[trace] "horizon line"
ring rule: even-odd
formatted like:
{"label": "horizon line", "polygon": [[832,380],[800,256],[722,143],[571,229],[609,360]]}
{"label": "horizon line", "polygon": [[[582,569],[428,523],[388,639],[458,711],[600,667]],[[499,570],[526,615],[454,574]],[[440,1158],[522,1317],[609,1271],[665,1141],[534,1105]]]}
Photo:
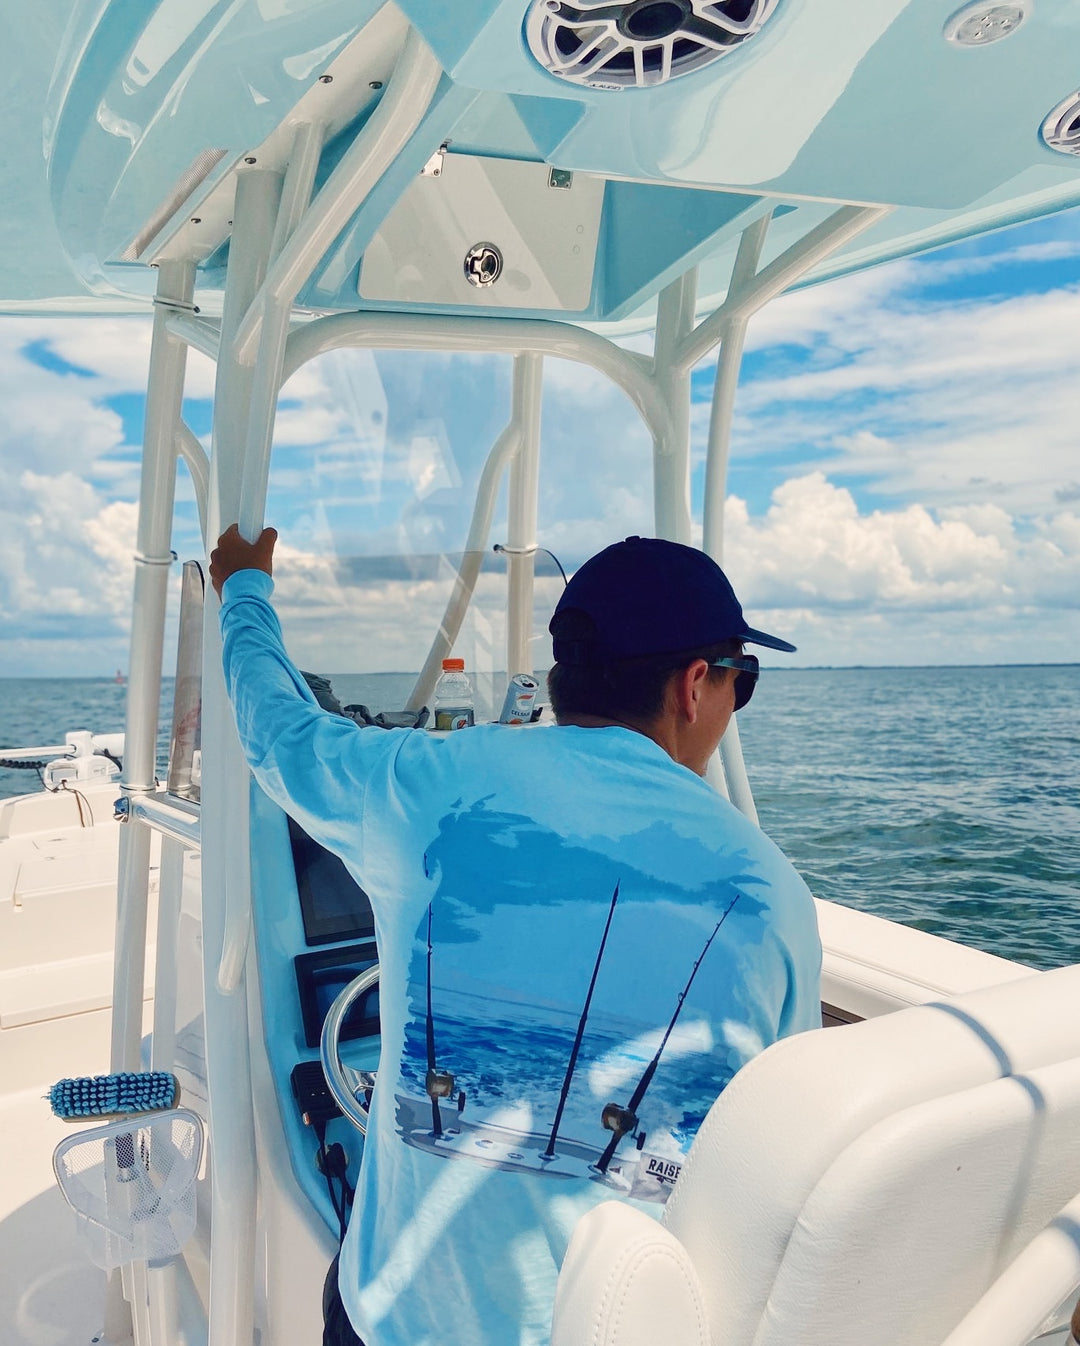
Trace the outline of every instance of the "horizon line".
{"label": "horizon line", "polygon": [[[826,664],[804,665],[762,664],[763,671],[785,673],[819,671],[897,671],[956,668],[960,669],[1001,668],[1012,669],[1035,668],[1080,668],[1080,660],[1047,661],[917,664]],[[25,673],[21,674],[0,674],[0,681],[91,681],[128,686],[128,674],[123,674],[123,684],[117,682],[116,674]],[[339,670],[322,675],[328,677],[418,677],[419,670],[379,670],[362,672]],[[507,676],[505,670],[475,670],[465,670],[471,676]],[[175,674],[162,674],[162,681],[175,681]],[[536,671],[532,676],[543,677],[549,670]]]}

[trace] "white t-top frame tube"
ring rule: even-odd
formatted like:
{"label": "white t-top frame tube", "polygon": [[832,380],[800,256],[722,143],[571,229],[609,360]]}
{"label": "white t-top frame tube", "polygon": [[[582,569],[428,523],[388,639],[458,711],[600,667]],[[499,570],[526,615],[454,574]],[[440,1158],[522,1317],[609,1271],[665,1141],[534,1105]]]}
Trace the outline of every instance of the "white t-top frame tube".
{"label": "white t-top frame tube", "polygon": [[[212,1159],[210,1283],[208,1346],[248,1345],[253,1339],[257,1183],[247,1004],[242,960],[230,984],[221,985],[220,965],[229,919],[239,908],[250,921],[250,879],[248,809],[250,784],[224,687],[217,602],[208,594],[205,609],[203,652],[203,768],[201,786],[203,995]],[[258,286],[268,253],[280,192],[280,179],[274,174],[254,170],[238,180],[222,333],[233,332]],[[239,501],[250,372],[230,357],[226,340],[219,360],[212,449],[209,538],[220,533],[222,519],[235,519]]]}
{"label": "white t-top frame tube", "polygon": [[693,328],[698,273],[694,267],[662,291],[659,297],[652,374],[667,416],[654,432],[654,507],[656,536],[687,545],[692,541],[690,486],[690,366],[679,363],[678,354]]}
{"label": "white t-top frame tube", "polygon": [[[170,303],[191,304],[195,265],[171,262],[160,269],[147,392],[138,525],[122,792],[130,796],[155,790],[156,744],[167,594],[172,555],[170,550],[176,475],[176,427],[179,421],[188,348],[166,329]],[[139,1070],[142,1019],[151,831],[134,819],[120,831],[112,1020],[111,1068],[114,1072]]]}
{"label": "white t-top frame tube", "polygon": [[[681,345],[676,359],[684,363],[702,358],[717,341],[721,342],[711,407],[705,477],[702,547],[719,564],[723,564],[724,516],[734,405],[748,321],[755,312],[830,254],[887,213],[882,208],[842,207],[762,270],[757,270],[771,220],[771,213],[750,224],[741,237],[725,301],[715,313],[699,325]],[[758,818],[741,747],[737,718],[733,716],[718,749],[722,773],[710,762],[709,779],[725,792],[738,809],[756,823]]]}
{"label": "white t-top frame tube", "polygon": [[532,642],[533,606],[538,500],[543,359],[537,354],[525,354],[515,358],[513,374],[514,413],[520,427],[520,449],[512,461],[510,470],[508,528],[507,670],[510,677],[520,673],[533,674]]}

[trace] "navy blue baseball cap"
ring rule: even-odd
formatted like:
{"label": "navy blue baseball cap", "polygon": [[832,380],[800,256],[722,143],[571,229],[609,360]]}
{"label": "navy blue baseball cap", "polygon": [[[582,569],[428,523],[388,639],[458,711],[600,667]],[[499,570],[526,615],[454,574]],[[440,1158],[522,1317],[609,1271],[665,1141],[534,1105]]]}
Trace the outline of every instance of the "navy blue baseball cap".
{"label": "navy blue baseball cap", "polygon": [[734,639],[792,653],[796,646],[747,625],[739,601],[722,569],[702,551],[663,539],[634,537],[612,545],[586,561],[571,577],[557,605],[550,624],[555,661],[568,664],[594,666],[633,658],[682,653]]}

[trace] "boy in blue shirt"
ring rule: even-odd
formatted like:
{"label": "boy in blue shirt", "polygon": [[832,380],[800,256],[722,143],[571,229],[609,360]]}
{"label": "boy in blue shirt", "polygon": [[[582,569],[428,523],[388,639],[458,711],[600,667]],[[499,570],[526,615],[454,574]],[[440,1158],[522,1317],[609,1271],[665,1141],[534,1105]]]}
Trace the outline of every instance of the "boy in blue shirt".
{"label": "boy in blue shirt", "polygon": [[213,554],[210,575],[221,597],[226,681],[245,753],[259,784],[316,839],[340,856],[371,898],[380,953],[382,1054],[352,1218],[326,1301],[326,1345],[545,1346],[560,1259],[574,1224],[592,1206],[615,1195],[659,1216],[703,1115],[735,1071],[773,1040],[820,1024],[820,948],[811,896],[788,862],[758,829],[701,779],[729,720],[754,690],[758,662],[742,646],[794,647],[748,626],[726,576],[700,551],[661,540],[630,538],[597,554],[573,575],[552,617],[555,661],[548,683],[558,725],[529,731],[495,724],[445,736],[363,727],[320,709],[286,653],[270,599],[273,529],[248,545],[233,526]]}

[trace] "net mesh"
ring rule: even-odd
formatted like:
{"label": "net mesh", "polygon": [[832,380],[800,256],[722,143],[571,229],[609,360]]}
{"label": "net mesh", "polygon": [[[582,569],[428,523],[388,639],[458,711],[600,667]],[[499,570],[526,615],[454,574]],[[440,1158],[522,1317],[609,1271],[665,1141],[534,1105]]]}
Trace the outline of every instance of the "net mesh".
{"label": "net mesh", "polygon": [[54,1154],[54,1169],[64,1196],[76,1214],[80,1234],[95,1265],[108,1270],[139,1259],[157,1263],[177,1255],[196,1228],[196,1182],[202,1150],[202,1125],[198,1116],[182,1108],[133,1120],[126,1119],[80,1133],[60,1143]]}

